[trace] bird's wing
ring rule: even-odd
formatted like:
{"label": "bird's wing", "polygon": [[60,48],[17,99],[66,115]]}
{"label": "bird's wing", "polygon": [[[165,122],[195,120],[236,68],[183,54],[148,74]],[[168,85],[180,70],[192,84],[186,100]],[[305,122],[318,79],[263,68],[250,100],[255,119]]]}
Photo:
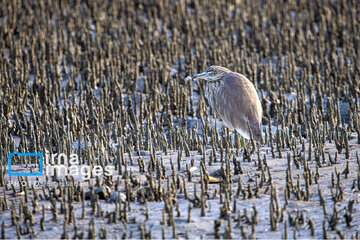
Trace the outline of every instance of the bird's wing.
{"label": "bird's wing", "polygon": [[231,72],[227,74],[222,78],[222,82],[216,95],[213,100],[215,110],[221,117],[226,124],[235,129],[245,137],[249,136],[247,121],[251,123],[256,120],[261,118],[262,114],[262,110],[260,101],[257,93],[255,88],[251,82],[244,76],[240,74]]}

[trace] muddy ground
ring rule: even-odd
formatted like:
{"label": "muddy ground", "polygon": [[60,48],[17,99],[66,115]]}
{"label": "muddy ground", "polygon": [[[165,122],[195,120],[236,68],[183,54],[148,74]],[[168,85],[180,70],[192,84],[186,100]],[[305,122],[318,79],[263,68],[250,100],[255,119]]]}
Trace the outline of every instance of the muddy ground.
{"label": "muddy ground", "polygon": [[[360,79],[359,48],[360,5],[358,1],[309,1],[299,0],[281,1],[189,1],[45,1],[1,1],[0,6],[0,219],[2,238],[189,238],[193,239],[236,238],[359,238],[360,213],[359,209],[360,173]],[[224,66],[249,78],[258,91],[264,112],[262,121],[264,138],[261,145],[255,145],[228,129],[209,106],[204,92],[204,82],[185,81],[187,76],[204,71],[211,65]],[[44,153],[44,170],[43,176],[9,176],[9,153]],[[70,158],[72,153],[79,157],[76,163],[59,162],[67,167],[84,167],[91,171],[109,166],[114,170],[110,174],[91,175],[87,172],[65,176],[62,172],[50,177],[45,156],[54,154],[57,162],[61,153]],[[19,156],[12,157],[12,172],[39,172],[40,159]]]}

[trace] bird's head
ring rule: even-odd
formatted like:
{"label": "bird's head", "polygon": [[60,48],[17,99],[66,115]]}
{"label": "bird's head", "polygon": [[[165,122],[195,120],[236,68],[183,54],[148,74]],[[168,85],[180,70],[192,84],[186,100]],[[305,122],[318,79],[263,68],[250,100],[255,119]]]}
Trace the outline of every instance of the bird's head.
{"label": "bird's head", "polygon": [[221,79],[226,73],[231,72],[230,70],[224,67],[218,66],[210,66],[206,71],[202,73],[196,74],[192,76],[187,77],[187,79],[196,80],[198,79],[202,79],[208,81],[216,81]]}

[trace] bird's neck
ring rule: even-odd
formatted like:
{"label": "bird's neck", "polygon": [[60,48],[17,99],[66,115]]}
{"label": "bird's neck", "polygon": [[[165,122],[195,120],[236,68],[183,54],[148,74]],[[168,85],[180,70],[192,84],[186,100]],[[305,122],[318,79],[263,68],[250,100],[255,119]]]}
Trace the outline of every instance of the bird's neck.
{"label": "bird's neck", "polygon": [[220,88],[221,82],[219,81],[208,81],[206,84],[205,88],[206,96],[212,108],[214,108],[216,96]]}

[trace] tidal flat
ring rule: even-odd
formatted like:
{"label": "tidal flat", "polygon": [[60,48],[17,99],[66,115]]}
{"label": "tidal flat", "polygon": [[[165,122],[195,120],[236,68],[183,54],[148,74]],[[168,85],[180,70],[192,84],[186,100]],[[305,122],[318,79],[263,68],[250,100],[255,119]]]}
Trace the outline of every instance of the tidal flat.
{"label": "tidal flat", "polygon": [[[344,238],[359,239],[360,207],[360,2],[340,0],[288,0],[262,1],[258,0],[208,1],[189,0],[167,1],[67,1],[14,1],[0,2],[0,238],[72,239],[215,239]],[[203,82],[186,81],[186,77],[206,70],[211,65],[220,65],[245,75],[257,89],[263,109],[263,143],[257,145],[228,128],[208,105]],[[39,173],[41,159],[34,157],[22,157],[20,153],[43,153],[43,173],[36,176],[9,176],[9,154],[17,152],[11,160],[11,173]],[[46,166],[53,164],[46,156],[54,156],[55,164],[62,165],[66,170],[50,174]],[[71,165],[79,171],[69,174]]]}

